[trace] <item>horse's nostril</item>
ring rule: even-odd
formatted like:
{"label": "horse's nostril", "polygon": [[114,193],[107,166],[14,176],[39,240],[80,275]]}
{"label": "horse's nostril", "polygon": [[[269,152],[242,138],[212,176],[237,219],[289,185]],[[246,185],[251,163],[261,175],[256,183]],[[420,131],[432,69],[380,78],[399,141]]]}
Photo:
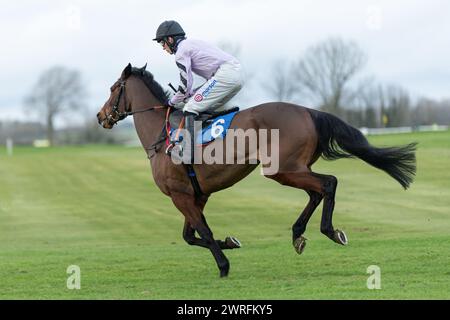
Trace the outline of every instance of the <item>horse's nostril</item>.
{"label": "horse's nostril", "polygon": [[97,113],[96,117],[97,116],[98,119],[100,115],[100,113],[101,112]]}

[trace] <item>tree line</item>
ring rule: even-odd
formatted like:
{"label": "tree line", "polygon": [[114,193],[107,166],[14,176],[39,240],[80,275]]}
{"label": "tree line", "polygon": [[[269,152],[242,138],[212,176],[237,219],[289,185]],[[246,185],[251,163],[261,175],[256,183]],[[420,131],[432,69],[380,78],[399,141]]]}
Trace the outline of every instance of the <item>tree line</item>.
{"label": "tree line", "polygon": [[407,90],[396,84],[382,84],[376,81],[373,76],[364,76],[363,72],[367,62],[367,54],[354,42],[344,40],[340,38],[331,38],[307,49],[303,56],[295,61],[279,60],[273,63],[271,71],[272,81],[262,86],[276,100],[303,104],[306,100],[318,109],[335,114],[354,126],[374,128],[387,127],[412,126],[438,124],[446,125],[450,124],[450,99],[439,101],[423,97],[413,102]]}

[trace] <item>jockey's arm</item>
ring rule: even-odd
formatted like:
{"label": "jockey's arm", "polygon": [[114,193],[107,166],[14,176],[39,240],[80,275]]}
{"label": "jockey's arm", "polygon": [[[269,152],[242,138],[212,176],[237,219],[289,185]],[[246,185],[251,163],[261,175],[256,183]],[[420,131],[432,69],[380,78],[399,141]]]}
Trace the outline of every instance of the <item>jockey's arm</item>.
{"label": "jockey's arm", "polygon": [[169,104],[173,106],[181,102],[187,98],[189,98],[192,94],[193,77],[191,67],[191,58],[186,54],[181,54],[180,56],[176,55],[176,63],[180,71],[180,84],[177,93],[169,100]]}

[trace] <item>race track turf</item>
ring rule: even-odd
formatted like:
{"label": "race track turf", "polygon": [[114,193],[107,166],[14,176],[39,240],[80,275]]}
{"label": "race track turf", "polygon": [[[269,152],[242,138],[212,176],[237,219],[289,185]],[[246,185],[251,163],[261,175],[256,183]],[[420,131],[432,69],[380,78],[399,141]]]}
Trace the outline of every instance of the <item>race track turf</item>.
{"label": "race track turf", "polygon": [[[17,146],[12,157],[7,157],[5,149],[0,147],[0,299],[423,299],[450,299],[450,132],[407,134],[371,137],[369,141],[378,146],[388,146],[418,141],[418,174],[410,190],[404,191],[399,184],[384,173],[358,160],[320,161],[312,168],[317,172],[335,175],[339,179],[333,225],[346,231],[350,244],[345,247],[335,244],[319,232],[321,205],[312,217],[305,235],[309,240],[302,256],[296,254],[291,244],[291,227],[308,200],[305,192],[280,185],[259,175],[259,169],[235,186],[212,196],[206,208],[206,216],[216,238],[221,239],[228,235],[235,235],[244,244],[240,250],[224,251],[231,263],[230,276],[222,280],[209,250],[187,245],[182,238],[183,217],[153,183],[148,162],[142,149],[116,146],[88,146],[38,149]],[[69,290],[66,285],[69,265],[78,265],[81,271],[81,290]],[[368,290],[366,283],[368,278],[367,267],[377,265],[381,272],[381,290]]]}

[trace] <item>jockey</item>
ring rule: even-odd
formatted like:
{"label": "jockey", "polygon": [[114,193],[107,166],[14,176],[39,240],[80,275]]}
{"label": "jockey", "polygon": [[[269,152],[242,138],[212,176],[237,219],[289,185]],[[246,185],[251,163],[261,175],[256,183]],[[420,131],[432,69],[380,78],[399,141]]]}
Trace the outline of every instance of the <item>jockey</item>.
{"label": "jockey", "polygon": [[[221,107],[239,92],[243,84],[243,78],[239,61],[233,56],[210,44],[203,41],[191,39],[186,39],[185,32],[177,21],[164,21],[157,29],[156,36],[153,40],[161,44],[164,50],[170,54],[174,54],[176,63],[180,72],[180,79],[181,83],[176,94],[169,99],[165,105],[183,109],[183,113],[185,117],[185,128],[190,133],[191,141],[191,162],[192,164],[194,145],[194,121],[196,116],[203,112],[217,109]],[[193,73],[202,77],[207,81],[199,88],[193,89]]]}

